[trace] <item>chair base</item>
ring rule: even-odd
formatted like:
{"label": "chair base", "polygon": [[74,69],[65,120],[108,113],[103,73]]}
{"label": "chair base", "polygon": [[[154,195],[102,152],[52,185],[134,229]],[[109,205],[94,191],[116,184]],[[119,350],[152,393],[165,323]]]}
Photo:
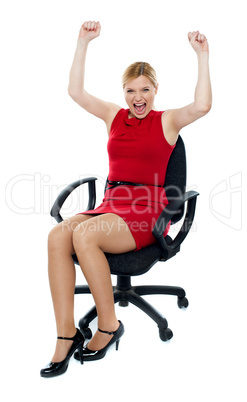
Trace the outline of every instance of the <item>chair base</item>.
{"label": "chair base", "polygon": [[[159,336],[162,341],[166,341],[172,338],[173,334],[171,330],[168,327],[168,323],[165,317],[161,314],[145,300],[140,296],[159,294],[170,295],[174,295],[178,297],[178,304],[179,308],[188,307],[188,302],[185,291],[181,287],[167,286],[131,286],[131,277],[127,276],[117,276],[117,285],[113,287],[114,303],[118,302],[120,306],[127,307],[130,302],[144,312],[157,323],[159,330]],[[91,321],[96,318],[97,314],[96,307],[93,307],[85,316],[80,319],[79,326],[85,337],[91,337],[91,332],[88,327]],[[82,286],[78,285],[75,289],[75,294],[81,294],[90,293],[88,286]]]}

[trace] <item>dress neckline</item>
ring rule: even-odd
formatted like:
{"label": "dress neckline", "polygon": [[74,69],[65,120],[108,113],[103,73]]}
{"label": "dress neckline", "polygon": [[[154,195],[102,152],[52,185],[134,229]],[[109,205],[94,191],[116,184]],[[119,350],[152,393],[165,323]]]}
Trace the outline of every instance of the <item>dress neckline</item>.
{"label": "dress neckline", "polygon": [[129,118],[129,115],[130,109],[126,109],[124,119],[125,123],[130,126],[139,125],[140,125],[142,121],[146,120],[151,114],[153,111],[154,113],[153,109],[151,110],[150,111],[146,117],[142,119],[137,119],[139,118],[133,117]]}

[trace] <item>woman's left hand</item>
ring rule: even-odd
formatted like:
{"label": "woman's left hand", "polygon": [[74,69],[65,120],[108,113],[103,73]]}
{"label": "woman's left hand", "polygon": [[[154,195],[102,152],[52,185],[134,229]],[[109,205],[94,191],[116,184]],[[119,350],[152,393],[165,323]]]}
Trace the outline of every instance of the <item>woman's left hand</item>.
{"label": "woman's left hand", "polygon": [[209,52],[209,48],[206,36],[202,34],[201,35],[199,31],[195,31],[193,32],[189,32],[188,34],[188,38],[190,43],[192,47],[196,52],[198,54],[204,52]]}

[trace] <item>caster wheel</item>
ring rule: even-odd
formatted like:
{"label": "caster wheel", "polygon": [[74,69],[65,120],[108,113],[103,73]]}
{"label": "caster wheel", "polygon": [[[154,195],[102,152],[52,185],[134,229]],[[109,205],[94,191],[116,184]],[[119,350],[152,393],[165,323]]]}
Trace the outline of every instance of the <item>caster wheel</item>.
{"label": "caster wheel", "polygon": [[178,302],[176,303],[178,303],[178,307],[181,308],[187,308],[189,304],[188,299],[185,297],[181,298],[178,298]]}
{"label": "caster wheel", "polygon": [[159,329],[159,335],[161,340],[165,342],[169,340],[173,337],[173,335],[172,331],[168,328],[164,329]]}
{"label": "caster wheel", "polygon": [[119,306],[122,307],[127,307],[129,304],[129,302],[125,300],[121,300],[120,302],[119,300]]}
{"label": "caster wheel", "polygon": [[90,339],[92,338],[92,332],[90,328],[83,328],[81,332],[82,332],[85,338]]}

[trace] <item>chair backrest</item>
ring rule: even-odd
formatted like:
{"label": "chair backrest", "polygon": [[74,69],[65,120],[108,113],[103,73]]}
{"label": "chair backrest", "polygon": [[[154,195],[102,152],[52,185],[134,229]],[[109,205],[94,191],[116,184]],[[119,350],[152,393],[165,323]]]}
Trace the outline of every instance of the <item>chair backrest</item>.
{"label": "chair backrest", "polygon": [[[169,202],[175,199],[180,197],[185,192],[186,188],[186,156],[184,143],[180,135],[179,136],[176,145],[171,155],[168,163],[166,175],[165,180],[164,187],[166,191],[167,198]],[[173,224],[179,221],[183,216],[184,210],[184,206],[177,214],[173,216],[171,223]]]}
{"label": "chair backrest", "polygon": [[[179,136],[176,145],[170,157],[168,164],[167,169],[164,186],[166,193],[168,201],[178,198],[185,192],[186,184],[186,160],[185,147],[182,139],[180,135]],[[184,211],[183,207],[176,215],[174,215],[171,221],[171,225],[177,222],[182,218]],[[106,179],[105,190],[107,186],[107,181]]]}

